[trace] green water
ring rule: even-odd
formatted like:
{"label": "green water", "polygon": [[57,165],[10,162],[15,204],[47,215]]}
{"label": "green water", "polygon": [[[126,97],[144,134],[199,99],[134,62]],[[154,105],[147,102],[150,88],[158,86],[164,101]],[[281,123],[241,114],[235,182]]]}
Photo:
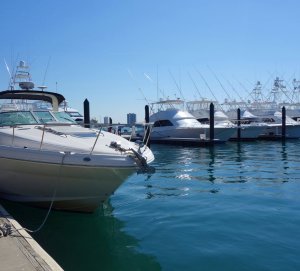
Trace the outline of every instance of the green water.
{"label": "green water", "polygon": [[[45,250],[66,270],[198,270],[202,271],[229,270],[300,270],[300,140],[283,142],[228,143],[211,148],[179,147],[159,145],[151,146],[156,157],[154,165],[157,172],[151,176],[135,175],[127,180],[104,207],[92,215],[62,212],[52,212],[47,222],[41,231],[33,235]],[[48,210],[33,208],[4,201],[4,205],[22,225],[31,228],[38,227]]]}

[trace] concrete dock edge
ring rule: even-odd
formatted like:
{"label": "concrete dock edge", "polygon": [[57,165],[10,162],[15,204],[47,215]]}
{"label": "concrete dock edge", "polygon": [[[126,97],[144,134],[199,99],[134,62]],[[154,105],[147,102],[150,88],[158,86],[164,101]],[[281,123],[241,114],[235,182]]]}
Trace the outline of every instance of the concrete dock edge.
{"label": "concrete dock edge", "polygon": [[0,223],[8,223],[12,227],[13,233],[5,237],[4,236],[0,238],[0,256],[1,270],[38,270],[57,271],[61,271],[63,270],[53,258],[33,239],[11,215],[6,211],[2,205],[0,205]]}

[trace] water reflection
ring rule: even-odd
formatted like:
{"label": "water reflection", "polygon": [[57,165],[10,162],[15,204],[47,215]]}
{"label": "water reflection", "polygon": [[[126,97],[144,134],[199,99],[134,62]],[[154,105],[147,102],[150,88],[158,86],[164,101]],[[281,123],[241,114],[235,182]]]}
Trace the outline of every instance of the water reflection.
{"label": "water reflection", "polygon": [[[289,164],[288,159],[287,148],[286,141],[282,141],[281,148],[281,159],[283,163],[283,168],[285,176],[286,175],[288,175]],[[283,182],[287,182],[287,180],[283,180]]]}
{"label": "water reflection", "polygon": [[[161,270],[160,265],[156,262],[155,258],[149,255],[138,253],[136,249],[139,245],[137,240],[123,231],[124,223],[114,217],[112,208],[109,203],[104,209],[99,209],[95,214],[85,214],[54,211],[50,214],[49,218],[42,230],[33,236],[42,247],[61,265],[64,270],[126,270]],[[0,201],[4,206],[24,227],[31,228],[36,228],[43,219],[47,210],[35,208],[14,203]]]}
{"label": "water reflection", "polygon": [[296,169],[298,165],[299,156],[292,146],[296,145],[299,146],[300,142],[236,142],[204,148],[190,147],[181,147],[161,145],[153,145],[153,149],[156,157],[155,166],[157,170],[150,181],[151,187],[147,186],[147,199],[152,199],[156,197],[171,196],[185,196],[195,192],[207,192],[216,193],[230,188],[224,185],[237,184],[231,188],[237,189],[250,189],[254,185],[263,186],[273,183],[278,183],[287,182],[296,178],[299,179],[296,175]]}

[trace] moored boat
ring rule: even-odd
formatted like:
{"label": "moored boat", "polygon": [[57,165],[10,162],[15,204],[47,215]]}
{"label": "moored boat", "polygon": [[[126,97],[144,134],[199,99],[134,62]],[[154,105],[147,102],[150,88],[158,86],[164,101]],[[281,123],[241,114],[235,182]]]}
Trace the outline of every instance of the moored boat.
{"label": "moored boat", "polygon": [[[62,94],[41,90],[34,90],[34,84],[30,81],[23,81],[18,83],[21,89],[12,89],[0,92],[0,99],[6,101],[0,110],[0,197],[9,200],[29,203],[40,206],[51,207],[55,209],[88,212],[92,212],[113,194],[116,189],[131,175],[137,172],[148,171],[150,163],[154,160],[154,155],[147,146],[131,142],[117,135],[105,131],[86,128],[80,126],[64,112],[59,110],[59,105],[65,100]],[[33,107],[33,102],[40,101],[51,103],[51,109],[38,109]],[[26,68],[23,62],[18,68]],[[16,106],[6,106],[11,103]]]}
{"label": "moored boat", "polygon": [[[188,112],[182,109],[184,103],[181,99],[171,100],[161,100],[151,105],[151,108],[157,107],[150,116],[150,121],[153,125],[151,129],[150,138],[151,142],[166,143],[183,143],[199,144],[211,141],[210,140],[210,128],[209,124],[203,124],[197,121],[195,117]],[[222,125],[214,125],[214,137],[212,140],[215,142],[226,142],[236,130],[236,125],[227,125],[226,127]]]}

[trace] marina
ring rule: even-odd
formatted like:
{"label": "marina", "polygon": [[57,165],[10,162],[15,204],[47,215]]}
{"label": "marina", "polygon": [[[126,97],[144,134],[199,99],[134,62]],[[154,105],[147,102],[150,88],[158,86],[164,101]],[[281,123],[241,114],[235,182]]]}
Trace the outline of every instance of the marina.
{"label": "marina", "polygon": [[0,112],[0,271],[277,271],[300,271],[300,56],[299,51],[300,1],[245,0],[139,1],[74,1],[48,0],[42,1],[2,1],[1,9]]}
{"label": "marina", "polygon": [[[66,106],[64,96],[55,92],[35,89],[29,73],[22,71],[28,68],[21,60],[14,78],[20,77],[22,81],[13,80],[10,89],[0,92],[0,100],[4,101],[0,109],[0,143],[1,153],[0,202],[19,223],[14,227],[15,220],[2,208],[2,232],[1,245],[22,255],[16,263],[30,270],[140,270],[200,270],[251,270],[291,270],[300,267],[300,263],[295,256],[300,252],[300,248],[294,237],[299,235],[297,226],[299,214],[296,207],[299,202],[295,192],[299,187],[300,156],[297,151],[300,147],[300,124],[286,115],[285,107],[268,118],[270,123],[263,122],[250,112],[238,109],[235,121],[229,119],[223,112],[216,110],[214,103],[206,103],[206,118],[198,118],[184,109],[184,101],[165,99],[145,106],[145,121],[141,129],[111,124],[106,127],[90,127],[89,107],[88,100],[84,101],[84,117],[76,110]],[[38,243],[38,254],[25,242],[33,237]],[[15,271],[14,263],[8,254],[1,254],[7,265]],[[14,234],[18,229],[23,231],[26,241],[15,241]],[[279,227],[273,227],[278,218]],[[26,231],[31,232],[32,236],[27,235]],[[275,236],[280,236],[276,243]]]}
{"label": "marina", "polygon": [[[284,141],[229,142],[203,148],[151,144],[151,148],[156,158],[153,164],[157,171],[150,176],[140,175],[131,176],[117,191],[103,207],[90,215],[66,212],[52,212],[41,231],[32,235],[35,239],[60,265],[65,270],[187,270],[281,270],[294,271],[300,268],[299,254],[300,250],[299,239],[299,201],[298,192],[300,188],[299,168],[300,168],[299,140]],[[5,201],[3,206],[24,226],[33,228],[40,224],[48,210],[40,209]]]}

